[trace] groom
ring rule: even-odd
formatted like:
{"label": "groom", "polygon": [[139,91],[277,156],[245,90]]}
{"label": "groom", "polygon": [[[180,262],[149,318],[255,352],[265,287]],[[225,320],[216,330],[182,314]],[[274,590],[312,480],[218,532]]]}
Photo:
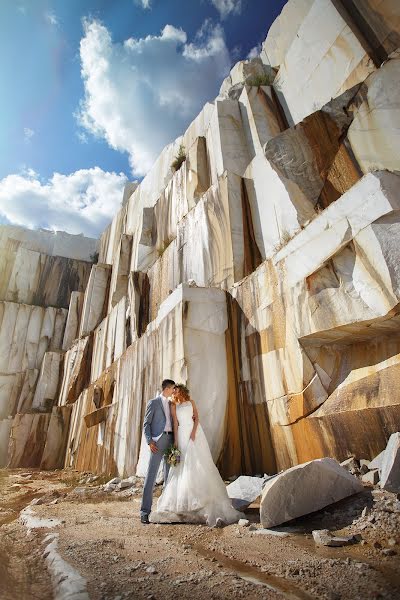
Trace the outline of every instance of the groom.
{"label": "groom", "polygon": [[[174,390],[175,381],[166,378],[162,383],[162,393],[155,398],[149,401],[146,410],[143,426],[144,434],[151,451],[147,473],[144,484],[141,508],[140,513],[141,517],[141,521],[144,525],[149,523],[149,515],[151,511],[155,481],[164,452],[173,442],[173,430],[170,409],[170,398]],[[169,470],[169,464],[164,460],[164,483],[166,482]]]}

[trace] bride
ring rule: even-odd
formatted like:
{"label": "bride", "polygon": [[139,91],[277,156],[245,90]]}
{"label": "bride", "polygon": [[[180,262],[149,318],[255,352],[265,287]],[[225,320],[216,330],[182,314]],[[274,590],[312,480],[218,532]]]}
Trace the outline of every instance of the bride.
{"label": "bride", "polygon": [[200,424],[197,408],[194,402],[190,397],[188,388],[182,384],[175,384],[172,399],[171,412],[173,421],[175,445],[180,449],[181,456],[180,461],[175,467],[171,467],[167,481],[162,494],[157,503],[157,511],[151,514],[150,521],[154,523],[171,523],[175,522],[196,523],[205,523],[210,526],[218,526],[235,522],[245,516],[233,508],[227,493],[225,485],[213,461],[206,437]]}

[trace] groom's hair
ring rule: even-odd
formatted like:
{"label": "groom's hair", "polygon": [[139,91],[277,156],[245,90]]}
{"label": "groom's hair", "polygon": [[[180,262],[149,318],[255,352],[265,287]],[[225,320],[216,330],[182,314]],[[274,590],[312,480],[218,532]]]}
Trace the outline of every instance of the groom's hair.
{"label": "groom's hair", "polygon": [[162,390],[167,389],[165,388],[170,387],[175,385],[175,382],[171,379],[164,379],[162,382]]}

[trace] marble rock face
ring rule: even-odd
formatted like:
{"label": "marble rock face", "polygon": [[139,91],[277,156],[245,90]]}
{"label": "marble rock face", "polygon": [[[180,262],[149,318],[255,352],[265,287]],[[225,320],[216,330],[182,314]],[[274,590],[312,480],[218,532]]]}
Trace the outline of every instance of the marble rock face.
{"label": "marble rock face", "polygon": [[67,311],[59,308],[44,308],[36,306],[6,302],[0,302],[0,373],[13,373],[29,369],[39,369],[46,351],[60,350],[62,342]]}
{"label": "marble rock face", "polygon": [[[185,381],[191,389],[199,409],[203,427],[216,460],[223,451],[225,413],[227,404],[228,388],[227,364],[225,350],[225,333],[227,325],[225,293],[220,290],[179,286],[161,306],[156,319],[149,325],[145,333],[128,348],[126,352],[103,373],[74,404],[71,419],[70,440],[74,439],[76,444],[67,452],[67,464],[76,468],[118,473],[124,475],[136,471],[141,475],[146,464],[146,444],[142,445],[142,424],[146,402],[158,392],[162,378],[171,377],[177,381]],[[117,446],[112,442],[116,434],[120,441]],[[82,423],[82,415],[89,415],[86,422]],[[218,376],[218,386],[214,384]]]}
{"label": "marble rock face", "polygon": [[264,64],[278,68],[285,60],[286,54],[295,38],[301,25],[315,0],[291,0],[285,4],[280,15],[276,19],[271,26],[269,30],[268,35],[262,46],[260,57]]}
{"label": "marble rock face", "polygon": [[360,88],[356,86],[333,100],[320,110],[307,117],[300,123],[271,138],[264,146],[264,153],[271,166],[288,189],[293,203],[299,205],[299,211],[305,211],[308,202],[314,207],[317,203],[325,207],[336,200],[360,179],[358,166],[342,141],[345,133],[353,120],[351,104]]}
{"label": "marble rock face", "polygon": [[87,336],[75,341],[72,347],[65,353],[63,364],[60,387],[57,403],[61,406],[75,402],[84,388],[85,388],[90,379],[90,373],[92,350],[93,340],[92,336]]}
{"label": "marble rock face", "polygon": [[363,100],[356,113],[353,121],[349,128],[348,137],[352,150],[363,172],[385,169],[400,172],[400,103],[398,91],[400,84],[400,58],[395,58],[385,63],[381,68],[366,79],[364,86]]}
{"label": "marble rock face", "polygon": [[256,86],[270,84],[273,82],[275,76],[275,72],[269,65],[265,65],[260,58],[256,57],[257,58],[237,62],[231,70],[229,76],[225,78],[221,86],[219,94],[222,97],[238,97],[244,84]]}
{"label": "marble rock face", "polygon": [[290,123],[296,124],[337,96],[365,79],[376,67],[351,29],[330,0],[315,0],[303,20],[287,52],[274,83],[274,87],[284,103],[286,115]]}
{"label": "marble rock face", "polygon": [[80,322],[79,337],[87,335],[97,326],[103,317],[105,312],[105,304],[109,288],[110,274],[111,270],[109,265],[103,264],[95,264],[92,268],[86,290],[83,304],[81,321]]}
{"label": "marble rock face", "polygon": [[80,320],[81,320],[84,297],[84,292],[72,292],[69,305],[62,347],[64,351],[68,350],[71,346],[74,340],[78,337]]}
{"label": "marble rock face", "polygon": [[296,518],[316,511],[344,498],[362,491],[363,487],[356,477],[352,475],[334,460],[329,458],[323,458],[290,468],[267,482],[263,490],[260,508],[260,517],[262,526],[266,528],[276,526]]}
{"label": "marble rock face", "polygon": [[17,414],[14,418],[10,434],[10,438],[8,454],[8,468],[23,467],[35,467],[39,465],[42,457],[46,441],[47,431],[50,419],[50,414],[27,413],[25,414]]}
{"label": "marble rock face", "polygon": [[57,397],[59,379],[60,363],[63,356],[58,352],[46,352],[43,359],[41,367],[34,397],[32,403],[32,410],[40,412],[49,412],[51,409]]}
{"label": "marble rock face", "polygon": [[60,469],[64,467],[64,458],[66,450],[66,445],[68,437],[70,418],[72,406],[55,406],[52,410],[47,431],[45,444],[40,464],[40,469],[49,470]]}
{"label": "marble rock face", "polygon": [[16,251],[18,248],[22,248],[46,255],[56,257],[63,257],[83,261],[91,262],[97,247],[97,240],[83,236],[82,234],[74,235],[61,231],[55,232],[43,229],[37,230],[32,230],[17,226],[9,225],[0,225],[0,255],[3,250],[12,248]]}
{"label": "marble rock face", "polygon": [[68,308],[71,294],[74,290],[83,291],[87,284],[92,263],[55,256],[50,256],[22,247],[4,249],[0,247],[0,272],[2,276],[0,280],[0,299],[17,303]]}
{"label": "marble rock face", "polygon": [[6,419],[0,419],[0,468],[6,467],[8,462],[8,449],[11,427],[14,420],[10,417]]}

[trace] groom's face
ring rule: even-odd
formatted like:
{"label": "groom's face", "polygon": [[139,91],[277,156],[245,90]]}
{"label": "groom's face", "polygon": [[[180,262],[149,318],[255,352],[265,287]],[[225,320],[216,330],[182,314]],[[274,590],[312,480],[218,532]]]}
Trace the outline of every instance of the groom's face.
{"label": "groom's face", "polygon": [[172,395],[174,390],[174,386],[172,385],[167,387],[163,390],[163,394],[166,398],[170,398]]}

